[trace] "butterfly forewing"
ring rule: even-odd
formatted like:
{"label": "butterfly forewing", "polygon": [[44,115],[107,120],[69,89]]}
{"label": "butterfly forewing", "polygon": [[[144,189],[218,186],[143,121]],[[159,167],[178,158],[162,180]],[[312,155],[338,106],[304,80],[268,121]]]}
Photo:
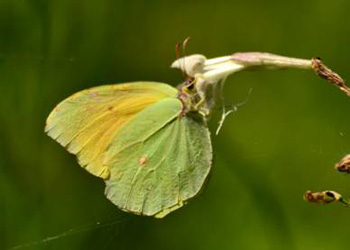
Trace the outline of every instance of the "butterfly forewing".
{"label": "butterfly forewing", "polygon": [[48,117],[45,130],[49,136],[56,140],[70,152],[77,155],[80,165],[86,168],[90,173],[103,178],[108,178],[109,174],[109,169],[102,165],[102,157],[118,131],[122,126],[127,121],[145,108],[164,98],[177,96],[178,90],[166,84],[151,82],[136,82],[132,83],[101,86],[82,91],[75,94],[60,103],[51,113]]}

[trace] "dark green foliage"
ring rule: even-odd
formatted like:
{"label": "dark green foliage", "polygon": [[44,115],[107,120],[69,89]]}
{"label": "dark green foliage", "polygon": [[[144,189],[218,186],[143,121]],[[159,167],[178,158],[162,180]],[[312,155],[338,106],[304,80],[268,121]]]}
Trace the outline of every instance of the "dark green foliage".
{"label": "dark green foliage", "polygon": [[[190,35],[193,39],[187,46],[187,54],[201,53],[210,57],[224,55],[238,51],[266,51],[284,55],[305,58],[319,56],[346,79],[350,80],[349,61],[350,27],[347,22],[350,2],[342,1],[240,1],[118,1],[106,0],[94,1],[50,0],[44,1],[26,0],[0,0],[0,79],[1,83],[0,108],[0,250],[41,239],[39,244],[23,249],[85,249],[330,249],[335,250],[348,248],[349,209],[335,205],[318,207],[304,202],[302,196],[307,189],[318,190],[335,189],[348,198],[350,187],[350,178],[336,172],[332,166],[344,155],[350,152],[350,99],[338,90],[308,72],[292,71],[247,72],[234,75],[227,80],[224,90],[227,104],[243,101],[251,87],[253,91],[245,106],[227,118],[219,136],[212,136],[215,159],[211,179],[205,191],[185,207],[171,214],[162,221],[125,214],[104,198],[104,182],[82,170],[72,155],[68,154],[43,132],[46,117],[57,103],[77,91],[101,84],[144,80],[170,83],[174,86],[183,81],[181,74],[168,68],[175,58],[174,44]],[[46,242],[41,240],[64,232],[69,236]],[[116,221],[113,225],[99,228],[95,222]],[[212,133],[216,128],[216,115],[209,123]]]}

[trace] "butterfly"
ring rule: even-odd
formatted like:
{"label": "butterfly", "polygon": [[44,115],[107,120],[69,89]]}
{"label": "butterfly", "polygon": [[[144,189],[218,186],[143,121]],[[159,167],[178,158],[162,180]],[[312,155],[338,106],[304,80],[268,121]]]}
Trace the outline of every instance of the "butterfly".
{"label": "butterfly", "polygon": [[122,210],[136,214],[161,218],[184,205],[187,201],[199,193],[209,174],[212,163],[212,151],[210,133],[207,127],[204,115],[194,110],[193,106],[197,95],[191,89],[194,83],[189,81],[178,89],[164,83],[154,82],[135,82],[100,86],[84,90],[72,95],[57,105],[47,118],[45,132],[70,152],[76,155],[80,165],[90,173],[103,179],[106,185],[105,194],[108,199]]}

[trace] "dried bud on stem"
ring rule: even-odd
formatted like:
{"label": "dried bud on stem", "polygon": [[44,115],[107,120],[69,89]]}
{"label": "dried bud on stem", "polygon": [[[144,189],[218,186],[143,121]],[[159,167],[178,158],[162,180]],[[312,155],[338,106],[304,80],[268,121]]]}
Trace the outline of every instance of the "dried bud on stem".
{"label": "dried bud on stem", "polygon": [[308,202],[315,203],[321,205],[323,205],[331,203],[335,201],[335,202],[339,202],[348,207],[350,207],[350,202],[346,200],[343,199],[342,195],[334,191],[326,190],[328,191],[315,192],[311,192],[309,189],[304,195],[304,200],[306,200]]}
{"label": "dried bud on stem", "polygon": [[348,155],[344,156],[335,166],[335,169],[341,172],[348,173],[350,173],[350,155]]}
{"label": "dried bud on stem", "polygon": [[331,70],[325,65],[323,63],[320,58],[313,58],[312,61],[312,68],[315,73],[322,78],[326,80],[334,85],[338,87],[349,96],[350,96],[350,88],[346,86],[345,81],[336,73]]}
{"label": "dried bud on stem", "polygon": [[332,202],[341,200],[342,198],[342,197],[339,193],[332,191],[326,190],[328,191],[315,192],[311,192],[309,189],[304,195],[304,199],[308,202],[316,203],[322,205],[327,204]]}

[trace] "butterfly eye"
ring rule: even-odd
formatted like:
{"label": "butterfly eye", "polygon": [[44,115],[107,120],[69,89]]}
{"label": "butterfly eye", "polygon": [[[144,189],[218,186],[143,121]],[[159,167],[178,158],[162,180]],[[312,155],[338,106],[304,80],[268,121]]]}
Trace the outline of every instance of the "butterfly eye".
{"label": "butterfly eye", "polygon": [[184,88],[186,92],[191,93],[193,92],[195,86],[195,82],[194,78],[192,78],[188,77],[185,84]]}

